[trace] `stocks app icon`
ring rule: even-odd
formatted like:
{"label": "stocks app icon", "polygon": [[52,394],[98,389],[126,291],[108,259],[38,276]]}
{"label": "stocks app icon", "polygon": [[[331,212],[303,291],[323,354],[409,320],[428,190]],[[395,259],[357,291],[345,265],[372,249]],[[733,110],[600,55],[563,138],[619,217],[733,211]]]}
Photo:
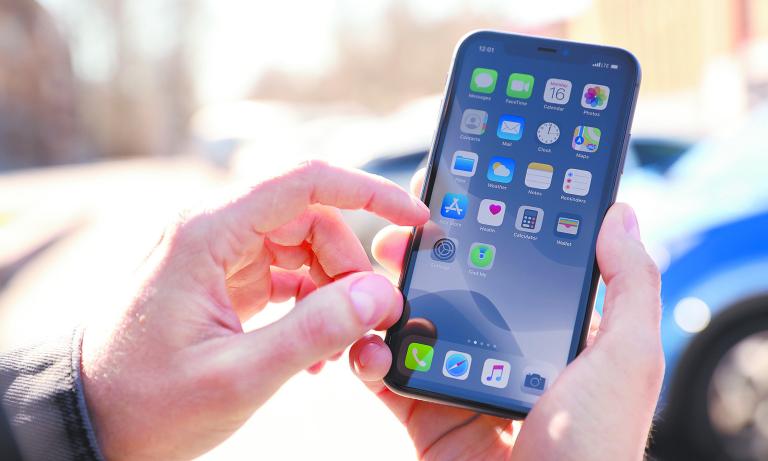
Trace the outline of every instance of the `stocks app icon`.
{"label": "stocks app icon", "polygon": [[432,259],[441,262],[452,262],[455,258],[457,242],[455,240],[448,238],[443,238],[436,241],[432,249]]}

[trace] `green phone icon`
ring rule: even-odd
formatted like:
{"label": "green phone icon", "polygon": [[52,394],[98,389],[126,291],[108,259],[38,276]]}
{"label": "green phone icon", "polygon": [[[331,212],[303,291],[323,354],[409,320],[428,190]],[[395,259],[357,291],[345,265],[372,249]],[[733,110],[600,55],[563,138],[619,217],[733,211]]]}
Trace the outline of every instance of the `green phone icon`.
{"label": "green phone icon", "polygon": [[405,360],[405,365],[407,369],[425,372],[431,368],[431,365],[434,354],[434,350],[432,346],[414,342],[409,345]]}
{"label": "green phone icon", "polygon": [[531,74],[512,73],[509,78],[506,92],[509,97],[521,99],[529,99],[532,93],[534,84],[534,78]]}
{"label": "green phone icon", "polygon": [[498,75],[496,70],[484,68],[475,68],[472,75],[470,85],[471,91],[479,93],[492,93],[495,89]]}
{"label": "green phone icon", "polygon": [[470,266],[479,269],[489,270],[493,265],[496,249],[493,245],[481,243],[473,243],[470,248],[469,261]]}

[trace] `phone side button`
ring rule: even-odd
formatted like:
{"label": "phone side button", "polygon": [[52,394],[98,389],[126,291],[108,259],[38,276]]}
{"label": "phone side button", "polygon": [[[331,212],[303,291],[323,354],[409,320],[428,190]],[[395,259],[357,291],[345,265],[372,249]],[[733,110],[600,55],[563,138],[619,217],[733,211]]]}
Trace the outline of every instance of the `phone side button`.
{"label": "phone side button", "polygon": [[623,175],[627,156],[629,155],[628,148],[631,138],[632,135],[630,131],[626,137],[625,140],[622,150],[622,158],[620,167],[619,172],[620,170],[620,175]]}

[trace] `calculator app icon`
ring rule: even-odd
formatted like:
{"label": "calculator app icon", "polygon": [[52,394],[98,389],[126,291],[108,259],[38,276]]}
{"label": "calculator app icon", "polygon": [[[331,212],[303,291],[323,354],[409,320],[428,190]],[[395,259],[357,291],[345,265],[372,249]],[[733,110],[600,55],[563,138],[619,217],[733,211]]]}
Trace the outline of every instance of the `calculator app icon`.
{"label": "calculator app icon", "polygon": [[517,217],[515,223],[516,229],[523,232],[534,233],[540,232],[544,216],[544,211],[540,208],[525,206],[521,206],[518,211]]}

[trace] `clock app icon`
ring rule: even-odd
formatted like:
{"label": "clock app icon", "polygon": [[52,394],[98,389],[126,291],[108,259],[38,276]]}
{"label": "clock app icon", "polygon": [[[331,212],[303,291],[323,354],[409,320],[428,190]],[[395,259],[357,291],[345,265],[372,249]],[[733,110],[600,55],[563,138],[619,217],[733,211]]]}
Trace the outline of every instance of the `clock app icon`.
{"label": "clock app icon", "polygon": [[537,130],[537,136],[539,141],[544,144],[552,144],[558,140],[560,135],[560,129],[555,123],[551,122],[545,122],[540,125]]}

